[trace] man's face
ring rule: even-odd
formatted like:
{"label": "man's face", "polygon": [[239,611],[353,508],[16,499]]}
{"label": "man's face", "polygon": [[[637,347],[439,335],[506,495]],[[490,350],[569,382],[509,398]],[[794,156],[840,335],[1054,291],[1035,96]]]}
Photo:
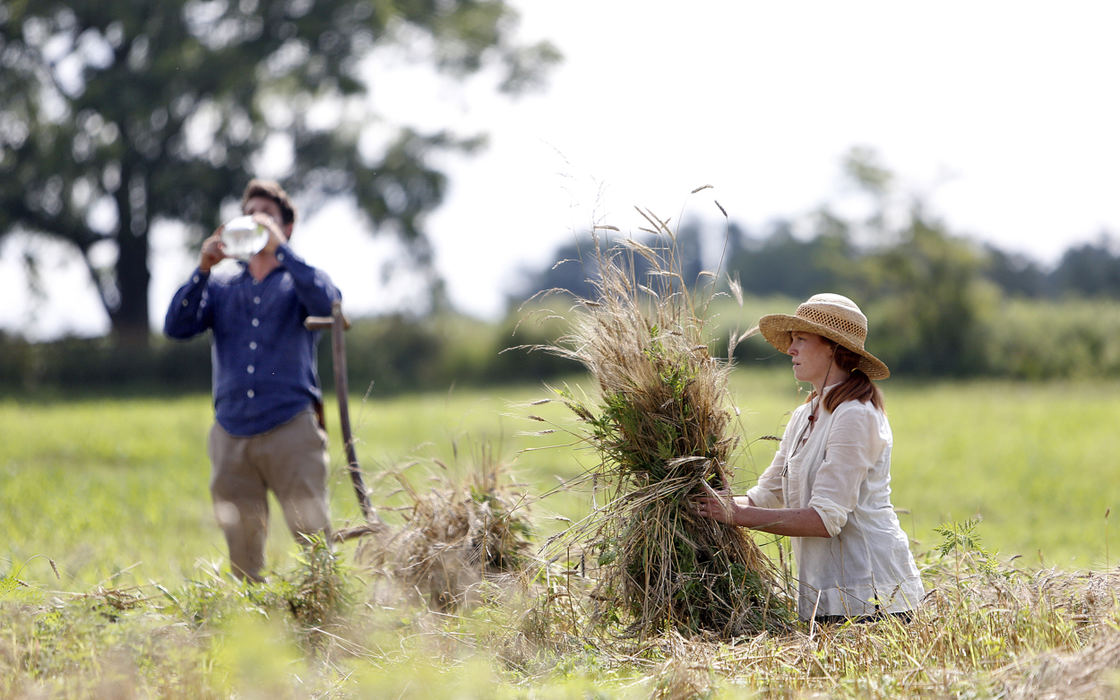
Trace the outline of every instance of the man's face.
{"label": "man's face", "polygon": [[272,218],[285,234],[290,235],[290,225],[284,224],[280,207],[275,201],[267,197],[261,196],[255,196],[247,200],[243,208],[243,213],[247,215],[252,215],[258,213],[264,214]]}

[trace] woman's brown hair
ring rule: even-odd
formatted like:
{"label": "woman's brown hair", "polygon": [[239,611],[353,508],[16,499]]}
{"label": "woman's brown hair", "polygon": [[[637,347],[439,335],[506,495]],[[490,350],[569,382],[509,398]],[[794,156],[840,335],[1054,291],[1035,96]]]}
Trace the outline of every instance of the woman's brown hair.
{"label": "woman's brown hair", "polygon": [[825,395],[823,403],[826,410],[833,412],[841,403],[851,400],[869,402],[880,410],[884,410],[884,401],[882,393],[876,384],[859,368],[860,356],[852,351],[824,337],[825,342],[833,346],[835,365],[848,375],[845,380],[835,386]]}

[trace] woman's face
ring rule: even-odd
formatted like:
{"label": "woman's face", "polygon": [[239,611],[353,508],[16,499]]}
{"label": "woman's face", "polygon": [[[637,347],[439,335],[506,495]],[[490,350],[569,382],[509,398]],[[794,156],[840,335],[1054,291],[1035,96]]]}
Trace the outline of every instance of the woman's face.
{"label": "woman's face", "polygon": [[792,332],[791,337],[791,344],[786,352],[791,356],[795,378],[799,381],[812,383],[818,390],[822,389],[827,377],[831,374],[840,377],[839,371],[830,373],[830,369],[833,359],[833,349],[830,343],[820,336],[815,334],[802,332]]}

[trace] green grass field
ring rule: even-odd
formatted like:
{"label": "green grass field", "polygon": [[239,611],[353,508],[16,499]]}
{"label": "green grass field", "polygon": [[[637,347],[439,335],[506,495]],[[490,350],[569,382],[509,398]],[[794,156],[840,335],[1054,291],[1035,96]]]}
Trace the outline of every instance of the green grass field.
{"label": "green grass field", "polygon": [[[210,514],[205,438],[212,416],[207,395],[178,398],[33,402],[7,400],[0,403],[0,525],[3,566],[20,572],[21,578],[67,588],[97,584],[120,572],[127,583],[188,577],[200,561],[223,562],[224,545]],[[1003,559],[1019,555],[1027,565],[1107,569],[1120,549],[1116,520],[1105,515],[1117,506],[1115,485],[1120,462],[1113,452],[1115,426],[1120,420],[1120,386],[1114,383],[1032,384],[982,382],[914,384],[891,380],[884,385],[895,438],[892,498],[917,552],[935,544],[934,526],[980,515],[984,545]],[[532,507],[542,532],[560,528],[556,515],[576,519],[587,512],[590,495],[555,490],[558,485],[594,463],[594,454],[572,445],[570,417],[560,405],[525,405],[550,393],[541,385],[483,391],[459,391],[388,399],[354,397],[351,408],[359,456],[376,506],[393,507],[396,482],[384,475],[419,459],[407,472],[421,483],[435,458],[453,469],[474,463],[485,446],[507,463],[532,496],[554,492]],[[756,438],[780,432],[788,413],[803,397],[785,372],[753,372],[739,369],[732,388],[740,408],[742,441],[736,471],[739,488],[745,489],[773,455],[774,443]],[[333,442],[332,510],[339,527],[360,516],[344,467],[334,404],[327,415]],[[269,560],[281,566],[293,548],[275,517]],[[542,428],[557,428],[556,434],[526,435]],[[526,418],[530,415],[545,417],[551,426]]]}
{"label": "green grass field", "polygon": [[[816,693],[850,697],[1034,695],[1071,684],[1102,697],[1120,686],[1120,611],[1114,593],[1117,540],[1115,520],[1117,461],[1111,452],[1120,411],[1120,383],[1036,384],[981,382],[914,384],[893,379],[883,385],[895,436],[893,496],[932,594],[923,614],[911,627],[882,623],[831,632],[818,630],[717,645],[668,637],[636,646],[592,633],[574,612],[555,609],[543,621],[507,599],[452,617],[364,597],[368,574],[303,578],[306,568],[275,510],[269,547],[270,585],[256,590],[237,586],[224,577],[225,545],[210,513],[205,437],[212,419],[209,396],[0,402],[0,696],[11,697],[513,697],[787,697]],[[571,418],[560,404],[528,405],[550,394],[544,386],[351,400],[359,456],[376,506],[392,524],[405,501],[392,474],[401,471],[417,489],[445,471],[469,472],[487,450],[501,458],[535,501],[530,508],[539,541],[589,512],[591,495],[562,488],[564,482],[593,465],[596,456],[573,444]],[[780,433],[789,411],[804,398],[787,372],[739,369],[731,388],[742,413],[736,487],[744,490],[768,463],[776,444],[760,437]],[[935,550],[945,540],[933,528],[977,517],[983,546],[1000,564],[995,573],[968,558],[940,559]],[[337,527],[355,523],[360,513],[344,468],[334,404],[327,415],[333,442],[332,506]],[[310,616],[306,607],[331,595],[306,583],[327,580],[349,588],[353,597],[340,618]],[[342,544],[340,562],[348,566],[357,544]],[[554,596],[574,595],[552,583]]]}

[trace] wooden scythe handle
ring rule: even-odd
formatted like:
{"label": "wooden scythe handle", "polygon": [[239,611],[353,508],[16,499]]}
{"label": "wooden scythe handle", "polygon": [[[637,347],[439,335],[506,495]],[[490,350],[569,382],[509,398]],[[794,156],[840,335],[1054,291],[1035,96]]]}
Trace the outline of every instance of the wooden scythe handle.
{"label": "wooden scythe handle", "polygon": [[332,359],[336,392],[338,399],[341,430],[348,463],[348,470],[363,516],[368,524],[380,524],[380,519],[372,508],[355,451],[348,409],[348,387],[344,331],[350,328],[350,322],[342,313],[340,301],[332,304],[332,315],[328,317],[308,317],[305,321],[305,327],[311,330],[331,329]]}

